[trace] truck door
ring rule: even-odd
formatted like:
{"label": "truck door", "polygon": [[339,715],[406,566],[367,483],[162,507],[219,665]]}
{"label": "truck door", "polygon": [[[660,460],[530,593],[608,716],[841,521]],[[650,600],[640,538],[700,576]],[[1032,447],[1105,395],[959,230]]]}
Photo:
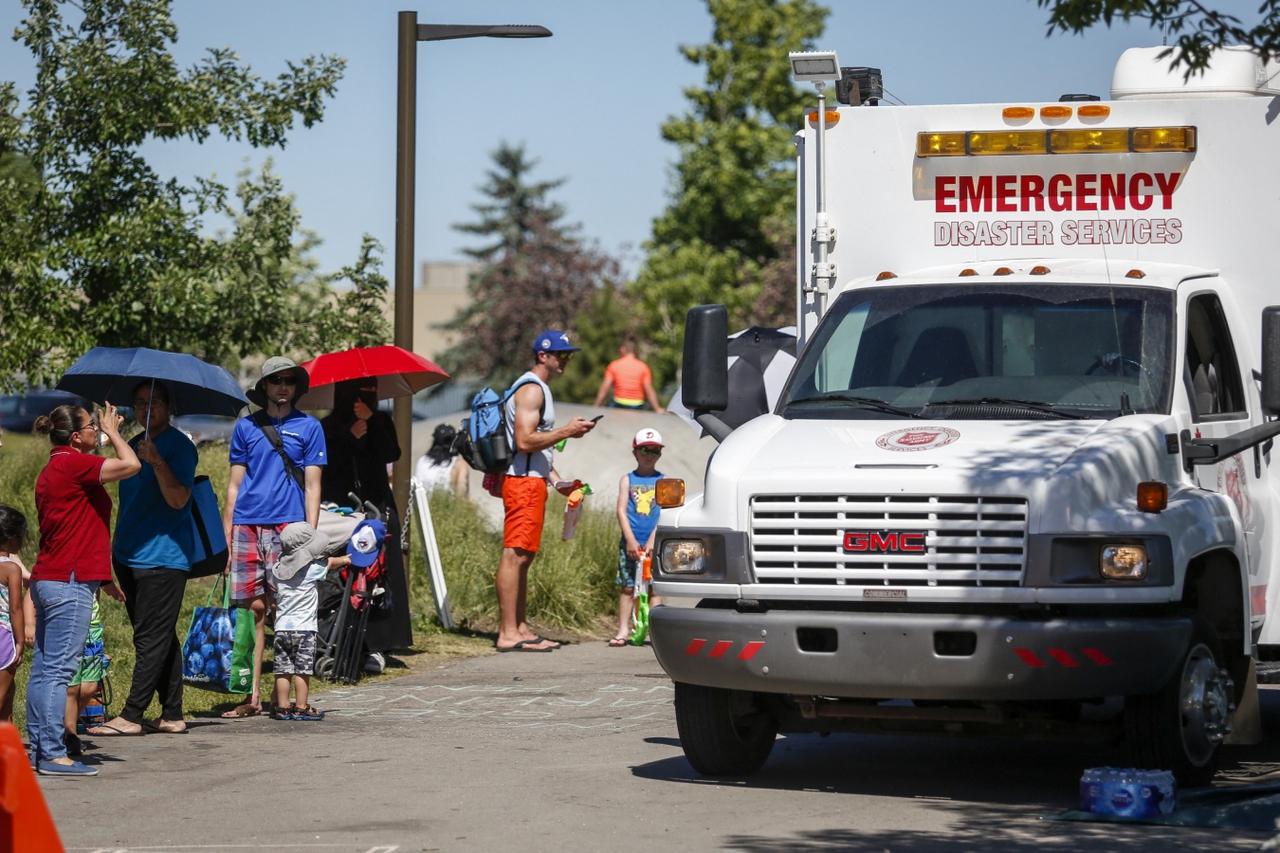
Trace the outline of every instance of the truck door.
{"label": "truck door", "polygon": [[[1258,394],[1247,395],[1237,351],[1221,300],[1216,293],[1202,292],[1189,296],[1186,305],[1186,333],[1183,377],[1189,400],[1193,435],[1216,437],[1234,434],[1261,422]],[[1263,536],[1267,531],[1266,519],[1271,507],[1267,460],[1263,454],[1247,450],[1213,466],[1198,466],[1194,475],[1200,487],[1226,495],[1236,507],[1246,535],[1249,578],[1255,618],[1263,612],[1267,565],[1263,557]],[[1251,408],[1259,417],[1251,418]]]}

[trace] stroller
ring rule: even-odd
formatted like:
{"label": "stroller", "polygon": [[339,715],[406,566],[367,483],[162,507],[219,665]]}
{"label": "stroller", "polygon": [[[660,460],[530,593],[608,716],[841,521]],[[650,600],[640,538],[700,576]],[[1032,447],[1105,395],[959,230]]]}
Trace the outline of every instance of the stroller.
{"label": "stroller", "polygon": [[364,502],[365,513],[322,513],[321,529],[330,536],[330,555],[346,552],[350,542],[357,554],[364,553],[363,565],[352,565],[333,572],[317,585],[318,601],[318,623],[315,674],[331,682],[356,683],[364,664],[364,642],[369,612],[384,591],[378,583],[385,570],[384,544],[387,535],[379,511],[370,503]]}

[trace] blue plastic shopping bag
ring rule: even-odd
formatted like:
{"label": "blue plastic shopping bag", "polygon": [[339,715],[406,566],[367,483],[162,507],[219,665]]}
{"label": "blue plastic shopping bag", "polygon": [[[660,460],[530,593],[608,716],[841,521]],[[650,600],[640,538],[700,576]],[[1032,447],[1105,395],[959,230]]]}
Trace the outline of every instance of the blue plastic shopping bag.
{"label": "blue plastic shopping bag", "polygon": [[[190,629],[183,647],[183,679],[185,683],[214,691],[244,694],[251,693],[254,643],[254,622],[251,610],[230,607],[230,587],[225,577],[219,579],[222,589],[222,607],[205,605],[195,608]],[[215,584],[207,601],[213,601],[219,587]]]}

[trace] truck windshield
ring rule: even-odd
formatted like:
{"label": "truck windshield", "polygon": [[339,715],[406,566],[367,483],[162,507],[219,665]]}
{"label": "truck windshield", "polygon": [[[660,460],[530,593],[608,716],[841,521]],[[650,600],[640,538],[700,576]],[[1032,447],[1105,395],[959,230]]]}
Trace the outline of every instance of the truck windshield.
{"label": "truck windshield", "polygon": [[1127,413],[1167,413],[1171,391],[1173,293],[1161,289],[1105,285],[1088,286],[1049,284],[880,286],[848,292],[836,299],[796,367],[778,410],[787,417],[927,418],[932,419],[1108,418]]}

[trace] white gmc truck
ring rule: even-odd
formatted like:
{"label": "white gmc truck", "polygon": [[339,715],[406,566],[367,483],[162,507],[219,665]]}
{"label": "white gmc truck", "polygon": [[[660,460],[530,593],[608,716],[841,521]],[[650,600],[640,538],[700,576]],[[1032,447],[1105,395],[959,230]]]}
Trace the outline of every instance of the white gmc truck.
{"label": "white gmc truck", "polygon": [[673,681],[682,748],[698,772],[717,775],[750,774],[765,762],[778,732],[937,731],[1043,736],[1093,734],[1125,745],[1127,765],[1174,770],[1184,786],[1208,781],[1221,742],[1259,738],[1254,661],[1280,640],[1279,495],[1272,443],[1280,424],[1280,308],[1280,211],[1280,68],[1238,48],[1218,51],[1208,72],[1185,81],[1154,48],[1127,50],[1116,65],[1110,101],[1076,94],[1051,103],[879,106],[873,69],[843,70],[862,77],[850,103],[813,112],[798,136],[798,361],[773,411],[730,431],[714,414],[726,401],[724,309],[707,305],[690,310],[685,341],[684,401],[721,442],[709,461],[703,494],[684,497],[677,484],[658,491],[664,509],[655,544],[654,592],[697,606],[653,609],[653,648]]}

